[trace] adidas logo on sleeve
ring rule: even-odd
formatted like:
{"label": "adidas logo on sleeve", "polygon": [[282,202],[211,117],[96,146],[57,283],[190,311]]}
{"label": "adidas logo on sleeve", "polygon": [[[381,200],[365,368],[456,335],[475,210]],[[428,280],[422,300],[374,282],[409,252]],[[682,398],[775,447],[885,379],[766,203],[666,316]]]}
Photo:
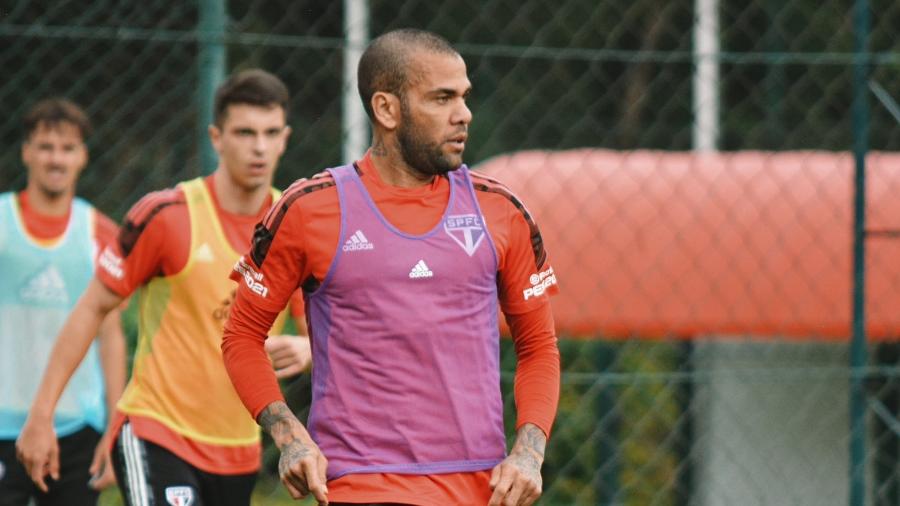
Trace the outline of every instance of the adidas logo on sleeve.
{"label": "adidas logo on sleeve", "polygon": [[341,249],[345,252],[364,250],[374,250],[374,243],[369,242],[361,230],[357,230],[345,243]]}
{"label": "adidas logo on sleeve", "polygon": [[412,269],[409,274],[410,279],[423,278],[428,278],[433,277],[434,273],[428,268],[424,261],[425,260],[420,260]]}

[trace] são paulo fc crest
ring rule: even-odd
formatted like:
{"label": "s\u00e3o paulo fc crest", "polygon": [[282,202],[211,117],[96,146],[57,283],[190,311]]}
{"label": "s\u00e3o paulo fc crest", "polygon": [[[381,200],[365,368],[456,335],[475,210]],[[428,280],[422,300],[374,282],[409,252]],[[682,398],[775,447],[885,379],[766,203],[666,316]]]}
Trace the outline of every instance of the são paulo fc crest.
{"label": "s\u00e3o paulo fc crest", "polygon": [[174,486],[172,487],[167,487],[165,490],[166,499],[169,504],[173,506],[191,506],[194,501],[194,497],[193,488],[186,486]]}
{"label": "s\u00e3o paulo fc crest", "polygon": [[485,229],[481,217],[474,214],[467,214],[465,215],[458,215],[448,216],[444,223],[444,230],[470,257],[475,253],[485,236]]}

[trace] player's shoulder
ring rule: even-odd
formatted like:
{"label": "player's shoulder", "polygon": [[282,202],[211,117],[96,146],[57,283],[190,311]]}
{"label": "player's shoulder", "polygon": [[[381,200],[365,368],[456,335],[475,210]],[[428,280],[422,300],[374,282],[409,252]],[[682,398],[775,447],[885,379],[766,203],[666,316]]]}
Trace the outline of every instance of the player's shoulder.
{"label": "player's shoulder", "polygon": [[298,179],[283,192],[280,198],[270,209],[260,225],[254,231],[250,256],[257,267],[262,267],[275,236],[281,231],[292,227],[281,227],[288,219],[303,220],[304,212],[318,206],[326,205],[330,202],[337,202],[337,194],[333,177],[326,170],[311,177]]}
{"label": "player's shoulder", "polygon": [[[503,211],[515,210],[515,212],[522,215],[526,221],[532,222],[532,218],[522,200],[506,185],[497,179],[478,171],[470,170],[470,178],[477,197],[478,197],[482,204],[486,204],[489,209],[499,208]],[[487,209],[483,209],[484,212],[491,212]]]}
{"label": "player's shoulder", "polygon": [[112,219],[96,208],[92,208],[93,220],[93,234],[94,238],[100,246],[102,248],[115,242],[117,238],[119,230],[118,224]]}
{"label": "player's shoulder", "polygon": [[310,177],[296,180],[284,191],[278,201],[272,207],[263,222],[267,228],[276,228],[288,212],[296,212],[307,205],[320,205],[323,198],[328,199],[336,198],[335,180],[328,171],[323,171]]}
{"label": "player's shoulder", "polygon": [[118,229],[118,224],[111,218],[97,208],[92,209],[95,227],[99,234],[110,234],[114,235]]}
{"label": "player's shoulder", "polygon": [[126,216],[126,222],[130,222],[134,224],[146,224],[166,209],[182,207],[186,204],[185,195],[181,188],[175,187],[151,192],[145,195],[136,203],[131,208]]}
{"label": "player's shoulder", "polygon": [[469,172],[473,187],[477,192],[496,195],[501,197],[511,202],[520,200],[508,186],[499,180],[481,172],[473,170],[470,170]]}
{"label": "player's shoulder", "polygon": [[129,210],[119,231],[119,245],[123,254],[127,256],[138,240],[150,226],[166,226],[167,223],[176,225],[189,223],[180,213],[187,213],[185,194],[180,188],[176,187],[148,193],[143,197]]}
{"label": "player's shoulder", "polygon": [[322,171],[308,178],[302,178],[295,181],[283,192],[281,200],[286,201],[296,202],[299,198],[319,192],[335,186],[335,182],[333,177],[329,171]]}
{"label": "player's shoulder", "polygon": [[[520,198],[505,185],[497,179],[475,171],[470,171],[470,177],[484,215],[489,222],[496,218],[512,227],[518,227],[523,231],[527,230],[529,240],[527,245],[522,245],[532,248],[536,265],[538,269],[542,268],[547,256],[543,244],[542,234],[534,218]],[[504,221],[507,217],[512,221]]]}

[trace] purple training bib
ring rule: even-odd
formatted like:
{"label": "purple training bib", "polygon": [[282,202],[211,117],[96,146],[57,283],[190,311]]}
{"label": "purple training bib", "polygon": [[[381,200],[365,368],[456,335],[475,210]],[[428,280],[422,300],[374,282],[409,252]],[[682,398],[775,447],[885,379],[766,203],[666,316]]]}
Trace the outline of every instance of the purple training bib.
{"label": "purple training bib", "polygon": [[420,236],[403,233],[390,224],[378,210],[352,164],[329,170],[336,182],[341,212],[341,228],[338,248],[328,273],[316,292],[305,294],[314,353],[313,404],[309,419],[309,431],[329,461],[328,479],[352,473],[436,474],[487,470],[499,463],[506,456],[500,387],[496,251],[479,209],[466,166],[449,173],[450,197],[445,213],[435,228]]}

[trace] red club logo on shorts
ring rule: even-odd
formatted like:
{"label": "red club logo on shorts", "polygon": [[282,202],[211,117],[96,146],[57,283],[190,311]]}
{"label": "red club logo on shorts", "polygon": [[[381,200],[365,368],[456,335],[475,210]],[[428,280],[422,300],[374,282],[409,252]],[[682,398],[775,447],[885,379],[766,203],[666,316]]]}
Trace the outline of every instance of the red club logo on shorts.
{"label": "red club logo on shorts", "polygon": [[169,504],[173,506],[190,506],[194,501],[194,493],[192,488],[187,486],[174,486],[172,487],[167,487],[165,490],[166,499]]}

